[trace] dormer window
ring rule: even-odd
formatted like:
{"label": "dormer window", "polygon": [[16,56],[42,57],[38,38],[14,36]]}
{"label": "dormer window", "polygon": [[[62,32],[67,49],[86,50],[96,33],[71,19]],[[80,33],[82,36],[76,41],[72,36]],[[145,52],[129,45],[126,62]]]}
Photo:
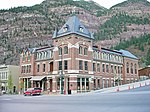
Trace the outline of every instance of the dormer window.
{"label": "dormer window", "polygon": [[79,29],[80,32],[83,32],[83,27],[80,26]]}
{"label": "dormer window", "polygon": [[69,27],[67,24],[66,24],[64,28],[63,27],[63,32],[67,32]]}

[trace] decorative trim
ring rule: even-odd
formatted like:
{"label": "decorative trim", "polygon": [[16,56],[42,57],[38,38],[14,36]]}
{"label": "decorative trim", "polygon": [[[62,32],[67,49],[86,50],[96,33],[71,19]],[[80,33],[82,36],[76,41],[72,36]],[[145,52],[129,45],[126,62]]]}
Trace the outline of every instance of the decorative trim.
{"label": "decorative trim", "polygon": [[94,52],[92,51],[94,51],[91,46],[89,46],[88,51]]}
{"label": "decorative trim", "polygon": [[58,51],[58,47],[54,47],[53,51]]}
{"label": "decorative trim", "polygon": [[79,60],[91,62],[91,60],[82,59],[80,58],[76,58],[76,60]]}
{"label": "decorative trim", "polygon": [[52,74],[58,74],[58,71],[53,71]]}
{"label": "decorative trim", "polygon": [[23,66],[32,65],[30,64],[22,64],[24,65],[20,65]]}
{"label": "decorative trim", "polygon": [[55,60],[56,62],[61,61],[67,60],[71,60],[71,58],[67,58],[63,59]]}
{"label": "decorative trim", "polygon": [[56,92],[56,90],[52,90],[52,92]]}
{"label": "decorative trim", "polygon": [[87,72],[90,74],[94,74],[94,72],[92,71]]}
{"label": "decorative trim", "polygon": [[79,73],[79,70],[68,70],[68,73]]}

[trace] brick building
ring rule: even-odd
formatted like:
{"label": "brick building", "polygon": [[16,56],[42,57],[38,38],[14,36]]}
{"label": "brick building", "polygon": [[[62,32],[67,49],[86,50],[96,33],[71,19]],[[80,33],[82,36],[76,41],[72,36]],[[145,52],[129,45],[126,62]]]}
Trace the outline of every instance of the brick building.
{"label": "brick building", "polygon": [[62,93],[66,94],[70,93],[76,93],[87,92],[92,90],[110,87],[115,86],[119,84],[123,84],[132,82],[138,80],[138,59],[134,55],[127,51],[123,50],[118,51],[102,48],[101,45],[95,47],[93,43],[94,39],[93,34],[89,32],[79,20],[76,16],[74,16],[69,18],[69,19],[65,24],[59,31],[55,30],[53,37],[53,47],[48,46],[37,48],[32,48],[24,49],[21,55],[20,60],[21,73],[20,74],[20,82],[22,90],[25,90],[30,87],[41,87],[45,91],[52,93]]}
{"label": "brick building", "polygon": [[[20,71],[19,66],[13,65],[0,65],[0,90],[4,93],[9,93],[11,91],[12,93],[16,93],[20,90],[18,90],[19,82],[19,77]],[[12,90],[9,90],[8,85],[8,80],[11,80],[9,79],[10,75],[12,79],[11,78],[12,84]]]}
{"label": "brick building", "polygon": [[147,66],[147,67],[140,69],[139,70],[139,74],[140,80],[143,80],[150,79],[150,66]]}

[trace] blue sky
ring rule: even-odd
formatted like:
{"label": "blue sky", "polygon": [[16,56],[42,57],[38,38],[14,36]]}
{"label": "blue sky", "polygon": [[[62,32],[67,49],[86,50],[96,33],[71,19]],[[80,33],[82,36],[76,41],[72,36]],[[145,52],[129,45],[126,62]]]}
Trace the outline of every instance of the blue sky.
{"label": "blue sky", "polygon": [[[39,4],[43,1],[45,0],[0,0],[0,9],[7,9],[12,7],[23,6],[33,6],[31,5]],[[124,0],[92,0],[98,3],[102,6],[105,6],[103,7],[109,8],[114,5],[121,2],[126,1]],[[147,0],[149,1],[150,1],[150,0]]]}

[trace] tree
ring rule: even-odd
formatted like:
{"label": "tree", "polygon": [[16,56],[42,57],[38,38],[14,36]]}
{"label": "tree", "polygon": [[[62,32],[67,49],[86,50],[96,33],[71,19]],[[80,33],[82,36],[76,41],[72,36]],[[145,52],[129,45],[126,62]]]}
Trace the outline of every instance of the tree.
{"label": "tree", "polygon": [[146,65],[150,65],[150,48],[149,48],[146,58]]}
{"label": "tree", "polygon": [[7,82],[8,84],[8,90],[10,94],[12,94],[13,84],[12,75],[9,75],[8,78]]}

